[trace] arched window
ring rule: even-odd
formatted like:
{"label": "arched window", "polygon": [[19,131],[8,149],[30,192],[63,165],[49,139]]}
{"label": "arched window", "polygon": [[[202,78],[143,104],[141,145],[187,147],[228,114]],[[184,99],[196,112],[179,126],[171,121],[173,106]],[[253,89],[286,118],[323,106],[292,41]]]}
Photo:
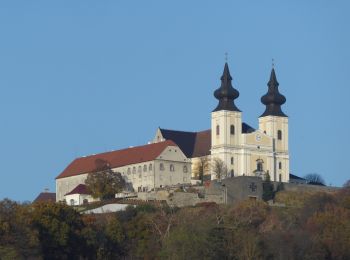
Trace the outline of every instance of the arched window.
{"label": "arched window", "polygon": [[132,173],[135,174],[136,172],[136,167],[133,167]]}
{"label": "arched window", "polygon": [[231,177],[234,177],[234,170],[232,168],[231,172],[230,176],[231,174]]}
{"label": "arched window", "polygon": [[282,162],[279,162],[279,169],[282,169]]}
{"label": "arched window", "polygon": [[143,172],[147,172],[147,165],[144,165],[143,168]]}
{"label": "arched window", "polygon": [[138,166],[138,173],[141,173],[142,171],[142,167],[140,166]]}
{"label": "arched window", "polygon": [[184,166],[183,167],[183,172],[186,173],[188,172],[188,169],[186,165]]}
{"label": "arched window", "polygon": [[234,163],[234,157],[231,157],[231,165],[235,164]]}
{"label": "arched window", "polygon": [[277,138],[278,140],[282,140],[282,132],[283,131],[279,130],[277,132]]}
{"label": "arched window", "polygon": [[259,159],[257,161],[257,171],[261,171],[259,172],[263,171],[263,160]]}
{"label": "arched window", "polygon": [[131,174],[131,169],[129,168],[128,167],[127,172],[128,175]]}
{"label": "arched window", "polygon": [[233,135],[235,134],[235,129],[234,125],[231,125],[230,128],[230,134]]}
{"label": "arched window", "polygon": [[174,165],[172,164],[170,164],[170,170],[171,172],[175,171]]}
{"label": "arched window", "polygon": [[70,201],[70,205],[73,206],[75,205],[75,203],[74,199],[71,199]]}
{"label": "arched window", "polygon": [[163,171],[164,169],[164,164],[162,163],[160,163],[160,170]]}
{"label": "arched window", "polygon": [[216,127],[216,135],[219,135],[220,133],[220,126],[218,124]]}
{"label": "arched window", "polygon": [[149,171],[152,171],[152,164],[149,164]]}

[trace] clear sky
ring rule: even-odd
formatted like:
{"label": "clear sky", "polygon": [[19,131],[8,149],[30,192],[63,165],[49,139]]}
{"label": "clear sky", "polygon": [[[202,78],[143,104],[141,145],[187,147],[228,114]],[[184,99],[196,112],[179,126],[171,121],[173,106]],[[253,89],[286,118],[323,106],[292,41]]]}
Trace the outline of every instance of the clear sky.
{"label": "clear sky", "polygon": [[33,200],[44,188],[55,189],[55,177],[76,157],[143,144],[152,139],[158,126],[169,129],[195,131],[210,128],[210,113],[217,104],[212,92],[219,86],[224,63],[224,52],[230,53],[228,59],[234,86],[241,92],[236,104],[243,112],[244,121],[256,128],[258,116],[265,110],[259,98],[266,93],[272,58],[275,59],[277,76],[281,92],[288,98],[283,110],[289,117],[291,172],[300,176],[310,173],[320,173],[329,185],[342,185],[350,176],[349,164],[350,130],[349,114],[350,83],[350,1],[311,0],[217,1],[208,0],[188,1],[152,1],[89,1],[17,1],[13,0],[0,3],[0,199],[7,197],[16,200]]}

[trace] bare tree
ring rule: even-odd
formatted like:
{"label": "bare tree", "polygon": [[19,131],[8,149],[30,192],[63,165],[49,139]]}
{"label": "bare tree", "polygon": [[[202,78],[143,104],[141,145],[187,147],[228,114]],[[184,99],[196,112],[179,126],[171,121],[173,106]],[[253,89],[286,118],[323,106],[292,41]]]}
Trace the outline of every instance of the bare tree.
{"label": "bare tree", "polygon": [[226,178],[228,174],[228,170],[226,164],[219,158],[214,158],[212,162],[212,170],[216,177],[216,178],[220,180]]}
{"label": "bare tree", "polygon": [[196,178],[199,178],[197,179],[201,180],[201,184],[203,185],[204,177],[205,173],[208,171],[209,167],[209,161],[207,157],[200,157],[195,163],[194,165],[193,172]]}
{"label": "bare tree", "polygon": [[346,181],[343,185],[343,187],[350,187],[350,179]]}
{"label": "bare tree", "polygon": [[313,185],[318,185],[325,186],[325,182],[321,175],[320,175],[316,173],[312,173],[308,174],[303,178],[306,179],[307,183]]}

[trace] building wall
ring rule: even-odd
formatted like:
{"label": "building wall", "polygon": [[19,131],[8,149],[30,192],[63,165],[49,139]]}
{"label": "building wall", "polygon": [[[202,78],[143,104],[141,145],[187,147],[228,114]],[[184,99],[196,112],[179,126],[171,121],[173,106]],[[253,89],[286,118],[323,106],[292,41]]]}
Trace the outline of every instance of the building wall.
{"label": "building wall", "polygon": [[80,174],[82,175],[73,176],[64,178],[56,179],[56,201],[63,201],[64,199],[64,195],[68,193],[74,189],[74,188],[80,184],[85,184],[85,179],[87,178],[87,174]]}
{"label": "building wall", "polygon": [[[148,191],[155,188],[180,184],[190,183],[191,179],[191,164],[190,159],[187,159],[180,149],[176,146],[168,146],[155,160],[141,163],[128,165],[121,167],[113,168],[113,172],[120,172],[123,177],[130,186],[136,191]],[[64,199],[64,195],[68,193],[72,190],[79,184],[84,184],[88,174],[83,174],[79,175],[58,179],[56,181],[56,201],[60,201]],[[188,171],[183,171],[185,166]],[[161,163],[163,167],[161,171]]]}

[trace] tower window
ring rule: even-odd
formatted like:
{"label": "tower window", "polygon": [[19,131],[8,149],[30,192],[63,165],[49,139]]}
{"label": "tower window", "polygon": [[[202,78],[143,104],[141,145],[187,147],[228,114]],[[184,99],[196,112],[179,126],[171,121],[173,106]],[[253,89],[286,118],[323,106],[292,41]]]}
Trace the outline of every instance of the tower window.
{"label": "tower window", "polygon": [[220,133],[220,126],[218,124],[216,127],[216,135],[219,135]]}
{"label": "tower window", "polygon": [[230,176],[231,174],[231,177],[234,177],[234,170],[232,168],[231,172]]}
{"label": "tower window", "polygon": [[231,157],[231,165],[235,164],[234,163],[234,159],[235,158]]}
{"label": "tower window", "polygon": [[143,172],[147,172],[147,165],[144,165],[143,168]]}
{"label": "tower window", "polygon": [[230,134],[233,135],[235,134],[235,129],[234,125],[231,125],[230,128]]}
{"label": "tower window", "polygon": [[259,159],[257,161],[257,171],[263,171],[263,160]]}
{"label": "tower window", "polygon": [[152,171],[152,164],[149,164],[149,171]]}
{"label": "tower window", "polygon": [[283,131],[279,130],[277,132],[277,138],[278,140],[282,140],[282,132]]}
{"label": "tower window", "polygon": [[279,162],[279,169],[282,169],[282,162]]}
{"label": "tower window", "polygon": [[173,171],[171,172],[175,171],[174,165],[172,164],[170,164],[170,171]]}

